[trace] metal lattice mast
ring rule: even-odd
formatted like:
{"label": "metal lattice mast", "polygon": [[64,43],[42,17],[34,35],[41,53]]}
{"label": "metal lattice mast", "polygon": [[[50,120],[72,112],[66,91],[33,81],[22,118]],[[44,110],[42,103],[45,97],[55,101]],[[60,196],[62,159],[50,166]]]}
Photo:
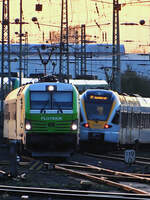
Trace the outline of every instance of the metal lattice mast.
{"label": "metal lattice mast", "polygon": [[[4,76],[4,72],[6,71],[8,72],[9,80],[9,90],[10,88],[10,34],[9,17],[9,0],[3,0],[2,13],[2,51],[1,68],[1,73],[2,79],[0,80],[3,80]],[[3,88],[3,83],[2,86]]]}
{"label": "metal lattice mast", "polygon": [[68,76],[67,77],[68,82],[69,80],[69,50],[68,45],[69,47],[68,42],[68,0],[62,0],[61,15],[61,24],[60,41],[60,58],[59,75],[59,80],[62,81],[64,75]]}
{"label": "metal lattice mast", "polygon": [[86,37],[85,24],[82,24],[81,27],[81,75],[86,75],[86,70],[87,72],[86,67]]}
{"label": "metal lattice mast", "polygon": [[4,74],[6,70],[8,71],[9,89],[10,91],[10,36],[9,19],[9,0],[3,0],[2,11],[2,46],[1,63],[1,107],[2,115],[1,119],[3,120],[3,101],[5,96],[4,91]]}
{"label": "metal lattice mast", "polygon": [[29,54],[28,49],[28,32],[25,32],[24,37],[25,44],[24,49],[24,77],[28,77],[28,52]]}
{"label": "metal lattice mast", "polygon": [[19,41],[20,45],[19,58],[19,84],[21,87],[22,83],[22,0],[20,0],[20,32],[19,37],[20,43]]}
{"label": "metal lattice mast", "polygon": [[75,79],[78,75],[79,77],[79,38],[78,31],[75,30]]}
{"label": "metal lattice mast", "polygon": [[121,88],[120,71],[120,40],[119,23],[119,12],[121,9],[121,4],[118,3],[118,0],[113,0],[113,41],[112,58],[112,84],[111,82],[112,89],[117,91],[120,92]]}

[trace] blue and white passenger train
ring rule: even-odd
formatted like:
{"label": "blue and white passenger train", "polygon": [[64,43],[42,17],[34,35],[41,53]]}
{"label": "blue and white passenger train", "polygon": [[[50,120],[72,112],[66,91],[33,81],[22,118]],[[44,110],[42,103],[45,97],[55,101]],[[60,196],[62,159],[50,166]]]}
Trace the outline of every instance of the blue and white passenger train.
{"label": "blue and white passenger train", "polygon": [[137,95],[133,96],[121,95],[116,92],[110,90],[94,89],[89,89],[82,94],[80,100],[80,113],[81,117],[80,128],[80,139],[81,143],[92,141],[96,141],[109,143],[123,145],[133,145],[139,143],[145,144],[146,143],[150,143],[150,98],[144,98]]}

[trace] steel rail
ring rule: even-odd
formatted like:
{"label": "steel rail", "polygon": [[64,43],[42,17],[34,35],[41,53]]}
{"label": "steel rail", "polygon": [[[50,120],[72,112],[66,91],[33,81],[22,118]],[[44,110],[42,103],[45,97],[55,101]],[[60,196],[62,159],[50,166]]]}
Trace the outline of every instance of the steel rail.
{"label": "steel rail", "polygon": [[[113,160],[117,160],[125,162],[124,158],[122,158],[118,156],[119,157],[115,157],[104,155],[100,155],[89,153],[84,153],[85,155],[94,157],[98,158],[109,159]],[[150,162],[145,162],[137,160],[135,160],[134,164],[146,165],[150,166]]]}
{"label": "steel rail", "polygon": [[[142,177],[134,174],[132,173],[128,173],[117,171],[116,171],[109,169],[99,167],[87,164],[82,163],[83,166],[84,165],[92,169],[94,169],[100,172],[101,170],[101,172],[105,172],[111,174],[118,175],[116,176],[120,175],[134,178],[135,179],[139,180],[145,183],[150,183],[150,178],[146,177]],[[81,163],[76,162],[72,162],[76,164],[81,164]]]}
{"label": "steel rail", "polygon": [[[137,189],[133,187],[118,183],[117,183],[113,181],[108,180],[103,177],[98,177],[91,175],[90,175],[86,173],[81,172],[69,169],[61,166],[62,165],[57,164],[56,166],[55,164],[55,169],[61,170],[69,173],[74,175],[78,175],[82,177],[87,178],[95,182],[102,183],[109,185],[114,186],[120,189],[122,189],[129,192],[133,192],[139,194],[145,194],[149,195],[149,199],[150,197],[150,193],[147,192],[139,189]],[[88,166],[92,168],[97,168],[98,170],[98,167],[93,166],[89,165]]]}
{"label": "steel rail", "polygon": [[47,196],[60,198],[71,199],[83,199],[88,200],[95,199],[93,200],[108,199],[116,200],[114,199],[120,199],[125,200],[123,199],[134,200],[138,200],[142,199],[146,200],[150,198],[149,197],[148,195],[134,195],[122,193],[101,192],[89,191],[68,190],[58,189],[40,188],[26,187],[8,186],[4,186],[0,185],[0,193],[4,192],[7,193],[15,195],[18,195],[16,196],[23,194],[21,195],[37,196],[38,194],[38,198],[40,196]]}
{"label": "steel rail", "polygon": [[125,181],[138,182],[143,183],[143,179],[142,181],[136,178],[125,176],[117,175],[103,174],[89,173],[87,174],[93,175],[99,177],[103,177],[107,178],[111,180],[116,180],[114,181],[118,180],[121,181]]}
{"label": "steel rail", "polygon": [[[108,156],[111,156],[123,158],[125,156],[122,154],[108,153]],[[150,163],[150,158],[138,156],[136,156],[136,159],[142,161],[140,160],[145,161],[149,161]]]}
{"label": "steel rail", "polygon": [[[107,177],[111,179],[124,180],[136,181],[140,181],[142,183],[149,183],[150,179],[150,175],[146,174],[148,175],[141,174],[131,173],[126,173],[112,170],[98,167],[98,168],[95,166],[91,168],[90,166],[86,166],[72,165],[62,164],[58,164],[63,167],[68,167],[72,169],[88,170],[92,171],[105,172],[109,174],[97,174],[95,173],[96,176],[100,176]],[[94,175],[94,173],[89,173],[88,171],[88,174]]]}

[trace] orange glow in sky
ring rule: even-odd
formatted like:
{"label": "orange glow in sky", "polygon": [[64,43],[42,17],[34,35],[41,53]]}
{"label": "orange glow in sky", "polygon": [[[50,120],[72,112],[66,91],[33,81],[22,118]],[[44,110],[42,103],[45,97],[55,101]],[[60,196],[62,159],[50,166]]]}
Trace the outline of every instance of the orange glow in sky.
{"label": "orange glow in sky", "polygon": [[[125,45],[126,52],[136,52],[149,53],[150,27],[150,1],[138,0],[118,0],[122,5],[119,13],[120,19],[120,43]],[[113,0],[68,0],[68,13],[69,25],[86,24],[86,33],[92,35],[98,43],[112,43],[112,26],[113,4]],[[22,0],[23,4],[23,21],[29,23],[24,25],[23,26],[23,31],[28,32],[29,36],[29,43],[38,43],[42,42],[42,35],[44,31],[45,37],[49,37],[49,32],[54,30],[58,31],[60,30],[61,12],[61,0]],[[20,17],[20,0],[10,0],[10,21],[14,22],[15,19]],[[17,37],[14,33],[19,31],[19,25],[11,24],[10,28],[11,34],[11,38],[14,42],[17,41]],[[40,30],[37,25],[32,22],[32,17],[37,17],[39,24],[54,25],[52,26],[48,26],[40,25]],[[134,23],[138,24],[141,19],[145,20],[145,26],[137,25],[123,25],[123,23]],[[35,4],[42,4],[42,11],[40,12],[35,11]],[[107,32],[107,37],[104,42],[102,36],[102,32]],[[2,11],[2,2],[0,2],[0,8]],[[97,23],[101,26],[99,27],[95,24]],[[0,20],[2,20],[2,16],[0,16]],[[59,27],[52,27],[57,26]]]}

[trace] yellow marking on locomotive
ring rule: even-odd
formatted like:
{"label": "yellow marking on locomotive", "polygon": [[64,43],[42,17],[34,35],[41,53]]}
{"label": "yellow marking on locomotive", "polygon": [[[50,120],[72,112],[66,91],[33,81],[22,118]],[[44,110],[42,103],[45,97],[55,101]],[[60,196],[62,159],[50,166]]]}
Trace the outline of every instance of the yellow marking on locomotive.
{"label": "yellow marking on locomotive", "polygon": [[88,120],[89,126],[90,128],[97,129],[103,129],[105,124],[108,122],[106,121],[100,121]]}

